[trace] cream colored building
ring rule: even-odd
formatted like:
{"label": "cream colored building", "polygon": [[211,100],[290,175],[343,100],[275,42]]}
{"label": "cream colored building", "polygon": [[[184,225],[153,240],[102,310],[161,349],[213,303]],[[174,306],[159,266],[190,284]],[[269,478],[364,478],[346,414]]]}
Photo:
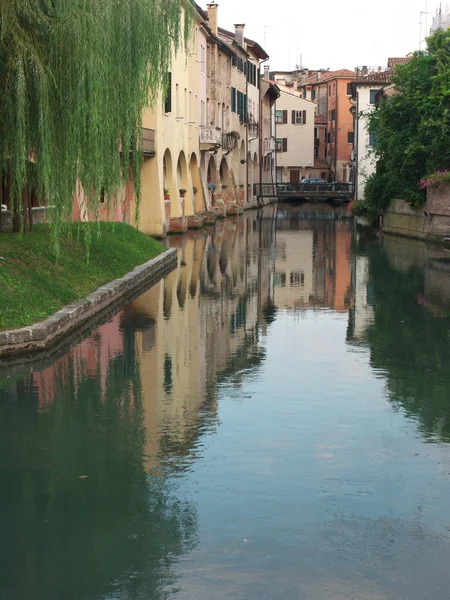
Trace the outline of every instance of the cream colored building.
{"label": "cream colored building", "polygon": [[314,166],[314,130],[315,104],[301,97],[300,93],[293,89],[277,83],[280,92],[280,96],[276,103],[276,141],[277,163],[277,181],[296,183],[306,177],[310,177]]}

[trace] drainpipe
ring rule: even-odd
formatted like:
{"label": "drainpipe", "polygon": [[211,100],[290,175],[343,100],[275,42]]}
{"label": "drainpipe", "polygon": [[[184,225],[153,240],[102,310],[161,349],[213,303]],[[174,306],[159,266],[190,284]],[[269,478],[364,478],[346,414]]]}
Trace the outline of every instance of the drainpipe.
{"label": "drainpipe", "polygon": [[259,198],[260,196],[262,200],[262,167],[263,145],[263,139],[262,132],[263,134],[262,121],[262,106],[261,83],[261,65],[262,65],[269,60],[269,57],[259,64],[258,74],[259,96],[259,122],[258,126],[259,130],[259,193],[260,191],[259,197],[257,195],[257,202],[259,206]]}

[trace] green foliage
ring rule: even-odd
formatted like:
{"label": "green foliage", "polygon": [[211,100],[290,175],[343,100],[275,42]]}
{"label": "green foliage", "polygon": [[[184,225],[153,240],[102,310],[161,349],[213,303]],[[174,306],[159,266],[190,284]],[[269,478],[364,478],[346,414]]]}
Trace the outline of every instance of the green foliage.
{"label": "green foliage", "polygon": [[373,151],[378,162],[376,173],[368,179],[365,196],[374,214],[380,214],[394,197],[407,200],[415,208],[425,201],[426,196],[425,191],[420,189],[419,181],[426,173],[450,168],[450,154],[448,150],[450,146],[450,31],[439,31],[428,39],[428,52],[416,52],[410,63],[398,67],[393,78],[397,93],[391,97],[382,100],[379,107],[369,115],[369,130],[377,135]]}
{"label": "green foliage", "polygon": [[127,273],[136,266],[160,254],[166,248],[160,243],[125,223],[97,223],[84,224],[91,239],[90,252],[90,263],[86,263],[86,245],[79,238],[81,224],[75,223],[68,226],[70,237],[65,235],[60,238],[60,257],[56,264],[54,248],[49,241],[49,227],[45,225],[36,226],[32,233],[21,237],[8,232],[0,236],[0,312],[0,329],[21,327],[35,323],[46,318],[65,305],[85,297],[98,287]]}
{"label": "green foliage", "polygon": [[27,182],[47,204],[54,206],[53,234],[57,246],[62,221],[71,217],[72,200],[78,181],[89,196],[90,208],[98,209],[100,193],[110,198],[115,195],[129,176],[130,162],[137,198],[140,192],[139,179],[141,160],[141,125],[143,109],[157,100],[169,68],[172,55],[189,36],[192,22],[193,8],[188,0],[184,19],[181,0],[0,0],[0,76],[2,83],[0,94],[0,173],[9,184],[13,206],[22,209],[22,192]]}

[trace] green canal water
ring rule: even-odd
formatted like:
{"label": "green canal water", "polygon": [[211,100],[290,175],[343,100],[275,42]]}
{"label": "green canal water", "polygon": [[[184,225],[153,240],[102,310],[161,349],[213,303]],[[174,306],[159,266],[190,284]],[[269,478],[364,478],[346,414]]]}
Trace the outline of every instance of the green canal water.
{"label": "green canal water", "polygon": [[450,593],[450,253],[412,241],[387,237],[381,241],[355,229],[352,223],[330,208],[278,206],[219,222],[215,228],[168,239],[168,245],[179,247],[179,268],[81,341],[70,343],[54,357],[38,357],[33,363],[0,364],[0,600],[220,600],[224,599],[361,600],[444,600]]}

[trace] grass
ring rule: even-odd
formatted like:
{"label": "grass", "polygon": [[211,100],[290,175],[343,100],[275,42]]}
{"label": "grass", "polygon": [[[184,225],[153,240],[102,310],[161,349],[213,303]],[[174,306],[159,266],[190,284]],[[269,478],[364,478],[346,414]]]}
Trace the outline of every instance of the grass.
{"label": "grass", "polygon": [[48,225],[36,225],[33,232],[23,235],[0,232],[0,329],[12,329],[34,324],[50,316],[64,306],[85,297],[100,286],[124,275],[135,267],[158,255],[165,250],[163,244],[123,223],[100,223],[98,236],[98,224],[89,224],[92,239],[89,252],[89,263],[83,232],[79,233],[79,223],[67,225],[67,235],[61,239],[60,254],[57,261],[51,242],[50,229]]}

